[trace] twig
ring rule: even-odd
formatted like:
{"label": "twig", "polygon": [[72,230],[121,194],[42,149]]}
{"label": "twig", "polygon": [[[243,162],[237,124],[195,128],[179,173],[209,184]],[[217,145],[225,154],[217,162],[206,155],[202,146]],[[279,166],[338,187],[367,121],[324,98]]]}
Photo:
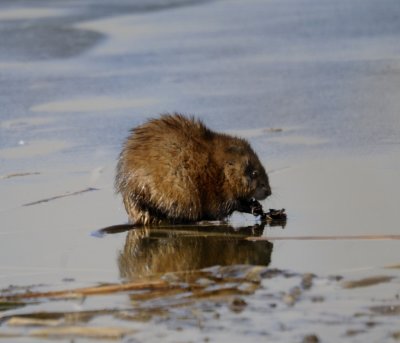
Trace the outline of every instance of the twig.
{"label": "twig", "polygon": [[156,289],[165,289],[173,287],[167,282],[162,280],[155,280],[157,281],[139,282],[135,282],[123,284],[102,285],[102,286],[80,288],[68,290],[55,291],[43,292],[29,292],[20,294],[8,295],[4,298],[15,299],[40,298],[50,298],[69,297],[76,296],[74,297],[83,296],[105,294],[112,293],[135,290]]}
{"label": "twig", "polygon": [[262,237],[247,237],[246,240],[255,241],[263,241],[286,240],[400,240],[400,235],[339,235],[335,236],[292,236],[276,237],[272,236]]}

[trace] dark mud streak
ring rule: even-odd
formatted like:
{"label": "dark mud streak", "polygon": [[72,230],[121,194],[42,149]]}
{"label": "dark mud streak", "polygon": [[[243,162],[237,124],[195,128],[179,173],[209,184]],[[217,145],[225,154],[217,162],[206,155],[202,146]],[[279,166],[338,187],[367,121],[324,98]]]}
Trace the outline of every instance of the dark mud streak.
{"label": "dark mud streak", "polygon": [[19,173],[13,173],[2,176],[0,176],[0,179],[8,179],[18,177],[22,177],[35,175],[39,175],[42,173],[38,172],[23,172]]}
{"label": "dark mud streak", "polygon": [[25,207],[28,206],[30,206],[37,205],[43,203],[48,202],[62,198],[78,195],[89,192],[98,190],[100,189],[89,187],[80,191],[72,192],[56,196],[28,203],[21,205]]}

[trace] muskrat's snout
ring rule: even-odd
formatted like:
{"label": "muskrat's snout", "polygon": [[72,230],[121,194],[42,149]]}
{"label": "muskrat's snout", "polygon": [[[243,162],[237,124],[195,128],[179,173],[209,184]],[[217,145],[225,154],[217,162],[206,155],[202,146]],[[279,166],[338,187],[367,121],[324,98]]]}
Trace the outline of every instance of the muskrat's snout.
{"label": "muskrat's snout", "polygon": [[270,186],[268,183],[261,183],[256,189],[254,194],[254,198],[257,200],[263,200],[272,194]]}

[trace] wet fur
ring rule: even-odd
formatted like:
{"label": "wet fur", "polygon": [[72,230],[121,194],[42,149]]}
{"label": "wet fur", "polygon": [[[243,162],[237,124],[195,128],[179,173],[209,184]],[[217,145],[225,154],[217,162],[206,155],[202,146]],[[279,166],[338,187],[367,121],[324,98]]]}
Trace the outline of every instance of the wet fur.
{"label": "wet fur", "polygon": [[[131,134],[125,142],[118,161],[115,185],[117,192],[122,194],[125,207],[131,221],[136,224],[155,224],[163,222],[193,222],[201,220],[222,220],[236,210],[247,211],[246,202],[256,194],[260,200],[271,194],[267,175],[258,158],[247,141],[236,137],[211,131],[201,121],[178,114],[166,114],[157,119],[153,119],[131,130]],[[251,177],[254,170],[258,177]]]}

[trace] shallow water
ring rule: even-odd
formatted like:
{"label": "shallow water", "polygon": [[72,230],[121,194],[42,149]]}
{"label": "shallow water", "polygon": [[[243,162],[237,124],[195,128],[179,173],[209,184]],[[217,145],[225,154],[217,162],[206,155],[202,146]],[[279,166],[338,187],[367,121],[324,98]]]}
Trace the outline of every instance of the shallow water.
{"label": "shallow water", "polygon": [[[399,296],[400,230],[397,217],[400,163],[400,130],[398,89],[400,64],[398,46],[400,5],[394,0],[310,1],[182,1],[120,2],[118,6],[107,2],[36,1],[27,3],[2,1],[0,19],[0,104],[0,298],[0,340],[22,342],[49,340],[68,341],[75,336],[80,343],[105,338],[130,342],[153,341],[251,341],[301,342],[308,335],[317,335],[321,341],[395,341],[399,339]],[[110,234],[100,229],[127,222],[121,199],[113,193],[114,164],[128,129],[166,110],[197,114],[212,129],[243,136],[251,142],[270,174],[273,196],[263,203],[264,209],[285,207],[289,217],[286,226],[262,226],[256,217],[234,213],[228,223],[152,230],[113,230]],[[85,289],[110,284],[117,288],[105,295],[45,296],[19,299],[16,293]],[[121,283],[168,282],[163,289],[120,290]],[[97,329],[97,333],[76,331],[76,327]]]}

